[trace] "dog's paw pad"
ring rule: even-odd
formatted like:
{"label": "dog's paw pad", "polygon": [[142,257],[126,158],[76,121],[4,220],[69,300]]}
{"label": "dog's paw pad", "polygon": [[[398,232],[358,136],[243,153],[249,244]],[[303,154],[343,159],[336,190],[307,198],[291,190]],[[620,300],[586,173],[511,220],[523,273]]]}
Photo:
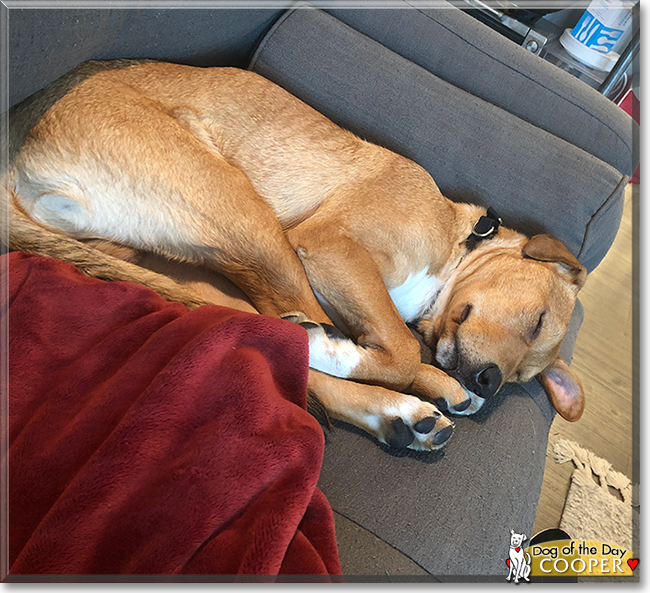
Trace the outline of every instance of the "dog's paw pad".
{"label": "dog's paw pad", "polygon": [[444,412],[448,412],[453,415],[469,416],[477,412],[482,406],[485,400],[464,388],[460,383],[454,382],[453,388],[449,386],[444,396],[433,399],[432,402],[436,407]]}
{"label": "dog's paw pad", "polygon": [[433,400],[433,402],[436,407],[442,411],[447,411],[448,409],[448,405],[446,399],[442,397],[440,397]]}
{"label": "dog's paw pad", "polygon": [[464,401],[453,406],[453,411],[458,412],[462,412],[468,409],[472,403],[472,400],[469,398]]}
{"label": "dog's paw pad", "polygon": [[433,440],[433,444],[437,446],[441,446],[447,442],[451,437],[453,433],[453,428],[450,424],[435,434]]}
{"label": "dog's paw pad", "polygon": [[384,411],[383,417],[377,418],[372,422],[381,428],[375,433],[382,442],[396,448],[407,448],[420,451],[430,451],[442,448],[452,436],[453,430],[453,423],[438,410],[435,406],[416,397],[404,395],[399,402],[394,402],[392,406]]}
{"label": "dog's paw pad", "polygon": [[401,449],[409,446],[413,441],[415,437],[413,432],[404,422],[401,418],[395,418],[391,423],[392,430],[393,432],[391,436],[386,439],[387,444],[392,447]]}
{"label": "dog's paw pad", "polygon": [[433,429],[435,425],[437,418],[434,416],[429,416],[417,422],[414,426],[414,430],[421,434],[426,434],[430,433]]}

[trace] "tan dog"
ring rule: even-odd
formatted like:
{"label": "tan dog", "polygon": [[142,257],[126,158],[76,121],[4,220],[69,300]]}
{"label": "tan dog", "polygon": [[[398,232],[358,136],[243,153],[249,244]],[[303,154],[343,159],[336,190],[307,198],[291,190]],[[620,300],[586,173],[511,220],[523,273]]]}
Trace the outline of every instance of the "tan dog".
{"label": "tan dog", "polygon": [[[392,446],[427,450],[442,447],[452,434],[452,423],[437,408],[471,415],[507,381],[523,382],[538,376],[558,411],[571,421],[581,416],[584,398],[580,383],[557,353],[587,272],[561,242],[545,234],[528,239],[488,218],[489,237],[468,239],[486,210],[444,199],[430,175],[414,162],[355,137],[274,84],[253,73],[231,68],[202,69],[161,63],[86,63],[10,112],[10,165],[4,176],[10,247],[66,259],[95,277],[141,282],[169,298],[196,307],[205,300],[168,278],[104,254],[78,240],[99,239],[207,267],[222,274],[242,289],[259,312],[303,324],[310,336],[310,388],[333,417],[355,424]],[[442,369],[420,363],[420,348],[404,322],[418,322]],[[330,324],[335,314],[346,338]]]}

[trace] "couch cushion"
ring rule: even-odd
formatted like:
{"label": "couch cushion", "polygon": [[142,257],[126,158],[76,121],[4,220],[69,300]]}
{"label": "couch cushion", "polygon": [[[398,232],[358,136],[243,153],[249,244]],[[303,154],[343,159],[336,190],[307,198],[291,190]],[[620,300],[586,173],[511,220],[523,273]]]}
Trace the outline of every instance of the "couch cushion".
{"label": "couch cushion", "polygon": [[[453,199],[493,206],[502,216],[506,225],[530,234],[549,232],[562,239],[590,271],[598,264],[613,241],[622,214],[622,193],[625,177],[612,166],[581,149],[491,103],[453,85],[356,31],[330,15],[311,9],[298,9],[281,18],[263,40],[251,63],[251,69],[273,80],[344,127],[369,140],[385,146],[416,161],[430,172],[444,193]],[[595,233],[587,233],[588,226],[605,210],[608,216]]]}
{"label": "couch cushion", "polygon": [[[455,434],[442,453],[402,453],[378,444],[356,429],[337,423],[327,439],[319,486],[336,512],[364,528],[399,551],[439,580],[450,580],[469,575],[504,575],[504,561],[507,556],[510,528],[531,536],[542,483],[549,424],[533,401],[519,387],[507,387],[499,398],[500,404],[488,414],[475,418],[455,419]],[[359,551],[343,548],[340,541],[339,551],[344,575],[352,568],[359,570]]]}

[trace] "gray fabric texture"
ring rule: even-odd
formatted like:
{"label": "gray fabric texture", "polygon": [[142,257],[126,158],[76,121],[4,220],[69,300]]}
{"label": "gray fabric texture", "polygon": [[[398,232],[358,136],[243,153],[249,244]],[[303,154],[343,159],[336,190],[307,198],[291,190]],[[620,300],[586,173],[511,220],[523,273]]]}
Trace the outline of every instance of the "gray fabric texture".
{"label": "gray fabric texture", "polygon": [[[622,197],[624,175],[594,156],[498,107],[443,80],[342,23],[330,15],[313,9],[298,9],[281,18],[262,41],[251,63],[251,69],[276,82],[342,126],[361,136],[414,160],[430,172],[444,194],[452,199],[491,206],[502,216],[505,225],[531,235],[546,231],[560,238],[590,271],[597,265],[608,249],[619,225],[621,209],[616,202]],[[587,234],[587,227],[608,201],[612,204],[599,225],[598,236]]]}
{"label": "gray fabric texture", "polygon": [[145,10],[43,9],[9,9],[9,79],[10,107],[42,88],[80,63],[89,59],[148,58],[202,66],[214,66],[225,65],[246,67],[259,40],[283,11],[278,9],[187,9]]}
{"label": "gray fabric texture", "polygon": [[610,164],[624,175],[631,176],[636,168],[638,156],[633,156],[633,130],[637,125],[628,115],[597,92],[574,77],[494,32],[483,24],[464,13],[441,1],[437,9],[414,9],[408,1],[403,1],[405,9],[377,10],[329,10],[330,14],[398,54],[457,87],[500,107],[528,122],[557,136]]}
{"label": "gray fabric texture", "polygon": [[[473,417],[455,417],[455,433],[443,451],[427,453],[395,450],[381,444],[356,428],[340,423],[326,433],[326,448],[319,485],[336,513],[364,528],[400,552],[440,581],[457,581],[473,575],[484,577],[506,575],[505,562],[508,553],[510,528],[531,537],[543,476],[549,427],[555,414],[545,393],[535,380],[523,385],[508,385],[486,403],[483,409]],[[349,538],[339,542],[344,574],[349,574],[346,568],[367,574],[374,574],[382,562],[342,546],[351,543]],[[577,332],[583,317],[582,306],[577,306],[561,350],[562,357],[570,362]],[[395,559],[390,553],[382,563],[387,566]]]}
{"label": "gray fabric texture", "polygon": [[419,579],[428,577],[434,580],[427,572],[402,553],[374,535],[366,529],[351,521],[338,513],[334,513],[337,541],[342,568],[345,575],[362,577],[363,581],[372,580],[378,582],[390,582],[399,577],[411,576]]}
{"label": "gray fabric texture", "polygon": [[533,401],[519,387],[506,387],[498,397],[499,405],[479,417],[456,419],[455,434],[442,453],[400,453],[378,444],[356,429],[337,423],[328,435],[319,486],[336,512],[360,525],[404,554],[439,580],[452,580],[461,575],[487,576],[504,574],[504,561],[507,556],[509,529],[531,535],[543,476],[549,424]]}

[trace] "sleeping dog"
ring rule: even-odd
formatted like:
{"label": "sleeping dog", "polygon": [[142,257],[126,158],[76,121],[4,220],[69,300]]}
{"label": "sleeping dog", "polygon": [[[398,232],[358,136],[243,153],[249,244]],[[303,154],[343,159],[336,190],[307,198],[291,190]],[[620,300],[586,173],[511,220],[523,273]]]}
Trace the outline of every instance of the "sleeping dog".
{"label": "sleeping dog", "polygon": [[[232,68],[198,68],[154,62],[87,62],[10,111],[9,167],[3,172],[3,213],[9,216],[9,247],[60,258],[99,278],[135,281],[194,308],[206,302],[197,293],[169,278],[110,255],[83,242],[97,239],[138,253],[147,252],[197,264],[225,276],[242,290],[258,312],[301,324],[309,334],[310,389],[332,417],[357,425],[389,445],[424,450],[441,448],[452,434],[452,423],[441,411],[465,415],[474,413],[507,382],[525,382],[537,376],[561,416],[576,421],[584,407],[583,386],[557,353],[587,271],[558,239],[545,234],[528,238],[503,226],[495,212],[445,199],[429,174],[412,161],[354,136],[271,82],[251,72]],[[420,346],[406,325],[416,323],[435,356],[435,366],[420,363]]]}

